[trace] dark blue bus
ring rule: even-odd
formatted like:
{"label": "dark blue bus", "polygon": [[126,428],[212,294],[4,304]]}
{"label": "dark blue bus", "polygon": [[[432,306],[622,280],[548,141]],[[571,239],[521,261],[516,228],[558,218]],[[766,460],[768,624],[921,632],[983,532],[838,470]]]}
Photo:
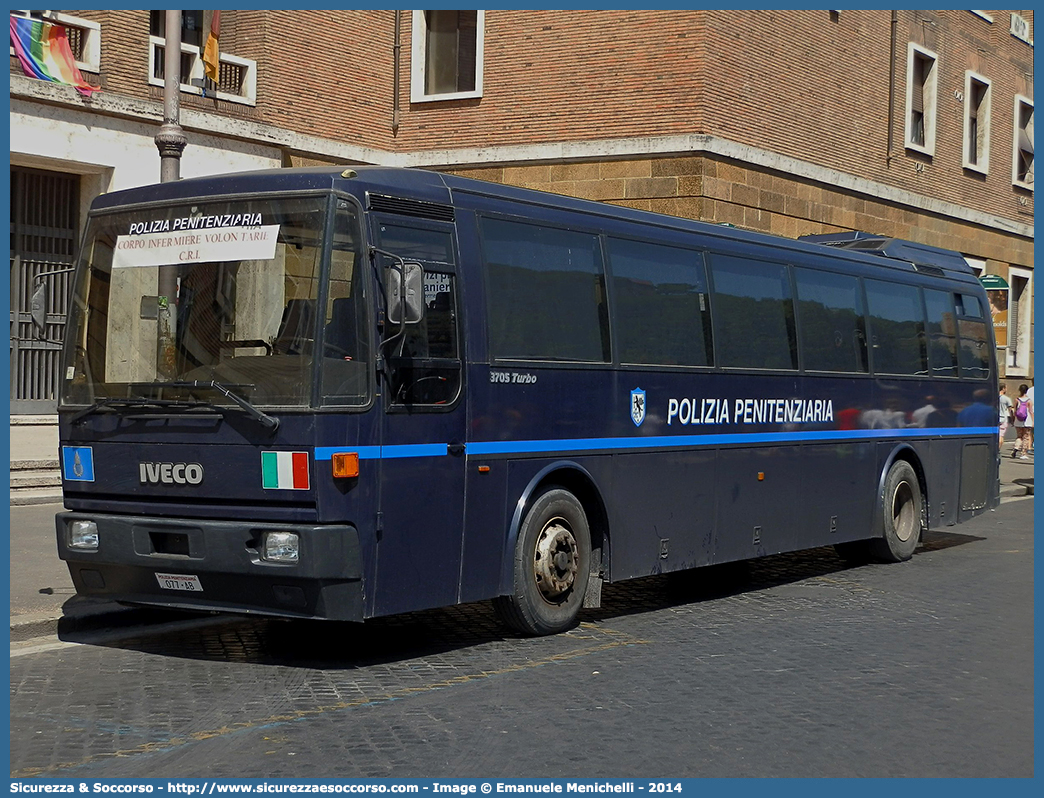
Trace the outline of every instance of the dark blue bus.
{"label": "dark blue bus", "polygon": [[554,633],[573,625],[582,606],[598,606],[603,583],[829,545],[852,559],[907,560],[929,526],[957,524],[998,505],[997,367],[986,294],[958,254],[859,233],[796,241],[420,170],[359,167],[279,170],[194,179],[107,194],[94,201],[75,277],[59,408],[65,512],[56,517],[58,547],[79,593],[138,605],[349,621],[491,598],[506,623],[527,634]]}

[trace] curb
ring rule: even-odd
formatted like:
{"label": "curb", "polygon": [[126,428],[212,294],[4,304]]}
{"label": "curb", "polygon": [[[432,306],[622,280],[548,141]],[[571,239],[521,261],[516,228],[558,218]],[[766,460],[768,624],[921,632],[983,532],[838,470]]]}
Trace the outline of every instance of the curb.
{"label": "curb", "polygon": [[35,494],[27,492],[22,495],[16,490],[11,492],[10,501],[10,506],[26,506],[42,504],[58,504],[63,502],[63,496],[61,492]]}
{"label": "curb", "polygon": [[32,613],[16,616],[12,616],[10,624],[10,643],[21,642],[41,637],[48,637],[56,634],[61,616],[57,616],[47,613]]}
{"label": "curb", "polygon": [[1006,499],[1033,497],[1034,495],[1033,484],[1022,486],[1015,486],[1006,488],[1002,488],[999,495],[1002,502]]}
{"label": "curb", "polygon": [[171,619],[183,620],[194,615],[189,613],[123,606],[114,602],[74,597],[57,614],[53,612],[31,613],[14,616],[10,618],[10,642],[15,643],[43,637],[76,635],[130,627],[147,623],[152,624]]}

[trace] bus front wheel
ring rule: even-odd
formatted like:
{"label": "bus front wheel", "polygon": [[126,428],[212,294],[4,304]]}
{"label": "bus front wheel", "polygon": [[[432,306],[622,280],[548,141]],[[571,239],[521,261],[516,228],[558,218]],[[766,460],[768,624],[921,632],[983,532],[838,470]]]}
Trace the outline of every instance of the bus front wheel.
{"label": "bus front wheel", "polygon": [[582,606],[589,578],[591,550],[589,525],[582,505],[570,492],[553,486],[540,494],[528,509],[519,531],[513,559],[514,587],[512,595],[494,598],[494,606],[500,618],[510,627],[525,634],[534,635],[554,634],[573,627]]}
{"label": "bus front wheel", "polygon": [[922,523],[923,499],[917,475],[913,467],[906,461],[898,460],[891,466],[885,478],[881,506],[883,535],[870,540],[871,552],[875,558],[887,562],[899,562],[909,560],[920,542]]}

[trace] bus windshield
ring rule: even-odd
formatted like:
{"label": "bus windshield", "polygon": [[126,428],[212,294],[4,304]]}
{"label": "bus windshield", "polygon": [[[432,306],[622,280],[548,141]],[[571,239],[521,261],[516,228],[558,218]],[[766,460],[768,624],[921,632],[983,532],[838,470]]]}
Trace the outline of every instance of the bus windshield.
{"label": "bus windshield", "polygon": [[[74,287],[62,404],[81,405],[124,399],[177,400],[196,396],[214,404],[234,404],[233,396],[257,406],[308,407],[314,382],[322,363],[322,398],[338,404],[365,404],[368,388],[364,296],[357,217],[347,202],[339,201],[333,228],[326,237],[327,197],[270,198],[202,200],[164,207],[146,206],[124,209],[91,218]],[[331,248],[328,274],[322,274],[324,245]],[[317,319],[316,307],[323,297],[326,311]],[[200,389],[221,385],[201,396]]]}

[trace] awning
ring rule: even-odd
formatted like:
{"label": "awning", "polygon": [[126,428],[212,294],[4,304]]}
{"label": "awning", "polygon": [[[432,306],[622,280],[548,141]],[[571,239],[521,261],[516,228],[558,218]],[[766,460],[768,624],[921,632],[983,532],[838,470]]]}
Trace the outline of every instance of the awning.
{"label": "awning", "polygon": [[988,290],[1001,289],[1008,289],[1008,284],[1001,276],[993,274],[984,274],[979,279],[984,288]]}

